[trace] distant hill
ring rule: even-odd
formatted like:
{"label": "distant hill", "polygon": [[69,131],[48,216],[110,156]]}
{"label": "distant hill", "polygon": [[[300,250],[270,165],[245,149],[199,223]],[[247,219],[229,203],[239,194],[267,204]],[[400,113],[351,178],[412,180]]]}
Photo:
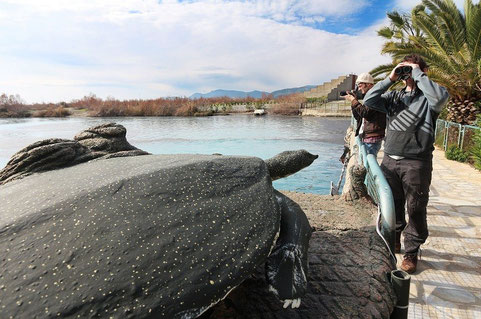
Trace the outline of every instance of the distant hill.
{"label": "distant hill", "polygon": [[245,97],[261,98],[263,93],[264,94],[270,94],[267,92],[259,91],[255,91],[245,92],[243,91],[229,90],[218,89],[205,94],[199,93],[195,93],[190,96],[190,98],[194,99],[203,97],[204,98],[219,97],[223,97],[225,96],[233,98],[247,98]]}
{"label": "distant hill", "polygon": [[296,93],[300,93],[311,90],[313,88],[317,87],[317,85],[309,85],[305,86],[296,88],[289,88],[278,90],[271,92],[271,93],[273,96],[275,98],[279,96],[291,94]]}
{"label": "distant hill", "polygon": [[267,95],[272,94],[274,98],[279,96],[286,95],[294,93],[301,93],[307,91],[317,86],[313,85],[302,86],[304,87],[293,88],[289,88],[278,90],[272,92],[258,91],[258,90],[247,92],[243,91],[229,90],[218,89],[205,94],[201,93],[194,93],[189,97],[193,99],[200,98],[221,97],[226,96],[232,98],[247,98],[245,97],[261,98],[263,94]]}

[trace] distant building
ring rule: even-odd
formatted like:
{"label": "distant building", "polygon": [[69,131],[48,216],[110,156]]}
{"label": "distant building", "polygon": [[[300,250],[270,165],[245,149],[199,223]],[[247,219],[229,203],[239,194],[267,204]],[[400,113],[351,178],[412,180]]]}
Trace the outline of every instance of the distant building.
{"label": "distant building", "polygon": [[331,80],[330,82],[326,82],[314,88],[309,91],[304,92],[304,96],[307,98],[314,98],[327,97],[328,102],[329,101],[344,99],[338,94],[342,91],[346,91],[351,90],[355,88],[355,82],[358,76],[354,74],[350,74],[346,76],[341,76],[336,79]]}

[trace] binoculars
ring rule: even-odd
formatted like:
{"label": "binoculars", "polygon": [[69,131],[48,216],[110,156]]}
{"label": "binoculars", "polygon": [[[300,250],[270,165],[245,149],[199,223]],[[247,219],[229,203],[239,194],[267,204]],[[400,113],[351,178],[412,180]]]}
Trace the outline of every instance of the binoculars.
{"label": "binoculars", "polygon": [[401,67],[397,67],[394,71],[395,73],[400,79],[405,80],[411,76],[412,68],[411,66],[399,66]]}

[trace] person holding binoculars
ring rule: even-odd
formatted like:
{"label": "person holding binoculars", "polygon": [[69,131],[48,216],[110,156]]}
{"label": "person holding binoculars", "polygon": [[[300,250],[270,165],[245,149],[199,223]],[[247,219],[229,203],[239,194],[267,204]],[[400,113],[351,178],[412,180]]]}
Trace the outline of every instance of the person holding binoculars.
{"label": "person holding binoculars", "polygon": [[[384,156],[381,164],[381,168],[389,184],[393,194],[396,214],[396,252],[399,253],[401,248],[400,239],[402,231],[404,236],[404,253],[401,269],[409,273],[415,273],[417,266],[419,248],[428,238],[427,209],[432,173],[432,161],[434,146],[434,132],[436,120],[449,97],[447,90],[431,80],[427,75],[428,65],[419,55],[413,54],[407,56],[392,70],[387,78],[377,83],[366,95],[363,104],[370,108],[387,114],[387,129],[384,146]],[[404,89],[388,91],[392,84],[401,79],[405,85]],[[405,206],[409,218],[407,224],[405,217]]]}

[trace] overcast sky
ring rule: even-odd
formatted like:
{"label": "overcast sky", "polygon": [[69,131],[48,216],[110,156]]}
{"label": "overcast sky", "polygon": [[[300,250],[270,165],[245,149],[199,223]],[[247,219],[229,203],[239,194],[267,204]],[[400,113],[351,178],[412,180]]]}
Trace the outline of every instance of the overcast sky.
{"label": "overcast sky", "polygon": [[[189,96],[195,92],[205,93],[217,89],[274,91],[279,89],[319,84],[345,74],[365,72],[380,64],[388,62],[390,58],[379,54],[383,40],[375,33],[386,21],[386,12],[394,9],[407,10],[421,1],[391,0],[301,0],[295,1],[279,0],[245,1],[227,0],[163,0],[0,0],[0,93],[19,94],[27,103],[71,101],[92,93],[102,98],[113,97],[118,99],[153,98],[172,96]],[[463,1],[457,0],[460,8]]]}

